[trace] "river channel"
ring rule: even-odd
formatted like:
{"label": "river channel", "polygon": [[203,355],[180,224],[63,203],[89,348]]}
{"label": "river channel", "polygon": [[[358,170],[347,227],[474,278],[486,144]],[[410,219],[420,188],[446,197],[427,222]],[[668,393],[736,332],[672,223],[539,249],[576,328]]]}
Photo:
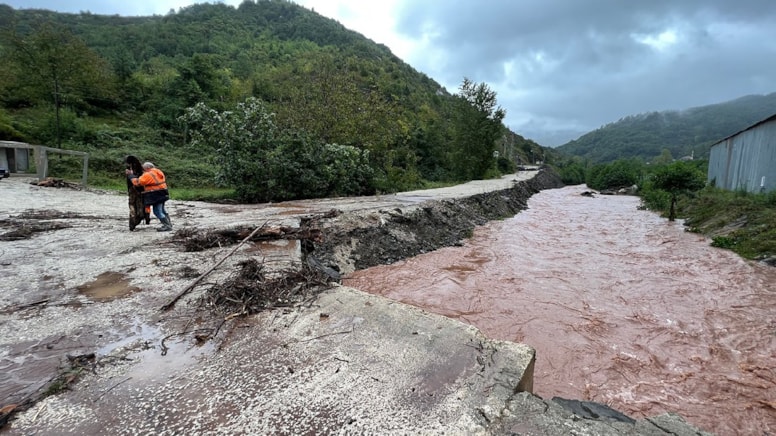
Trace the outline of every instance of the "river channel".
{"label": "river channel", "polygon": [[680,222],[670,222],[651,212],[639,210],[640,198],[629,196],[583,196],[584,185],[539,192],[528,201],[528,209],[511,218],[478,228],[462,247],[445,248],[390,265],[358,271],[345,278],[344,284],[438,313],[478,327],[491,338],[527,343],[537,350],[534,393],[546,399],[555,396],[601,402],[638,418],[674,411],[701,429],[721,435],[776,435],[776,268],[743,260],[731,252],[710,246],[707,237],[687,232]]}

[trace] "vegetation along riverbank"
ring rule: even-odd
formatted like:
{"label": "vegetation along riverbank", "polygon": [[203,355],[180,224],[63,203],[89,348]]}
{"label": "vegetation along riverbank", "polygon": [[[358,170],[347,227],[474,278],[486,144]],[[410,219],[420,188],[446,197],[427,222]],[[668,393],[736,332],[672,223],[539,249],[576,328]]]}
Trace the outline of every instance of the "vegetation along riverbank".
{"label": "vegetation along riverbank", "polygon": [[669,218],[682,218],[689,231],[709,236],[714,246],[731,250],[747,259],[776,264],[776,192],[753,193],[742,190],[734,191],[719,189],[706,183],[706,173],[708,164],[707,160],[675,161],[669,158],[667,162],[655,161],[647,163],[639,159],[623,159],[612,162],[585,167],[572,164],[561,165],[561,174],[566,183],[587,183],[591,188],[605,192],[636,185],[644,208],[657,211]]}

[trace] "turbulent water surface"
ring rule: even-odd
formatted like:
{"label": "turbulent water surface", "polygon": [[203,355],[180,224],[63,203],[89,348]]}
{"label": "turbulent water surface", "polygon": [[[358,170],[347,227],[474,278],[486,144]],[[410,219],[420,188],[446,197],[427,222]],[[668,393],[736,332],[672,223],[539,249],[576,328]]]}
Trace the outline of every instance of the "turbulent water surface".
{"label": "turbulent water surface", "polygon": [[529,209],[512,218],[480,228],[463,247],[447,248],[387,266],[380,266],[353,273],[343,282],[347,285],[427,309],[477,326],[489,337],[527,343],[537,350],[534,392],[545,398],[556,396],[602,402],[638,418],[675,411],[700,428],[720,434],[776,434],[776,268],[745,261],[728,251],[713,248],[703,236],[686,232],[680,222],[669,222],[650,212],[638,210],[639,198],[626,196],[582,196],[584,185],[544,191],[530,198]]}

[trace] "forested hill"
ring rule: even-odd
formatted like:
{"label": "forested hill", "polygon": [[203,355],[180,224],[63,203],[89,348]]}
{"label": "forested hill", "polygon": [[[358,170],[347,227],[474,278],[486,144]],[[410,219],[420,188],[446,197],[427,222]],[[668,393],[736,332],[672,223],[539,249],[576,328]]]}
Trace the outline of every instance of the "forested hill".
{"label": "forested hill", "polygon": [[[447,90],[391,53],[388,48],[288,0],[245,0],[237,7],[216,3],[195,4],[162,16],[132,17],[58,13],[44,10],[17,10],[0,4],[0,54],[6,62],[0,63],[0,139],[17,140],[89,151],[91,171],[108,171],[127,153],[153,157],[170,171],[179,185],[224,182],[224,168],[211,158],[221,144],[192,146],[192,130],[202,126],[202,120],[181,120],[187,109],[201,103],[220,116],[234,115],[241,108],[272,116],[271,127],[294,133],[303,143],[290,151],[309,150],[294,163],[279,161],[277,150],[253,150],[281,166],[276,172],[302,178],[304,171],[336,173],[345,170],[334,165],[352,158],[351,150],[333,146],[355,147],[368,158],[372,177],[358,182],[368,190],[392,191],[420,186],[425,181],[455,181],[486,177],[492,169],[544,154],[538,145],[504,128],[494,93],[484,84],[470,83],[466,91]],[[355,193],[322,189],[316,192],[293,193],[288,196]],[[333,163],[324,170],[299,165],[320,167],[327,158]],[[239,106],[252,98],[259,100],[261,105]],[[494,165],[495,150],[501,154]]]}
{"label": "forested hill", "polygon": [[608,162],[624,158],[640,158],[648,162],[662,154],[667,149],[675,159],[694,154],[695,158],[707,158],[710,146],[717,141],[746,128],[776,113],[776,92],[766,95],[750,95],[723,103],[693,108],[681,111],[653,112],[629,116],[590,132],[573,141],[556,148],[560,152],[589,159],[593,162]]}

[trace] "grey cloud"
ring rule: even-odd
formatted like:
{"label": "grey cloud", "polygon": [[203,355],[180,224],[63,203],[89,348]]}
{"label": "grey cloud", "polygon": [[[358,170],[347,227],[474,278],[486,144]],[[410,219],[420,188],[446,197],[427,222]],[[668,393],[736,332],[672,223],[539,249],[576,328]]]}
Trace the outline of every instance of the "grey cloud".
{"label": "grey cloud", "polygon": [[[703,0],[624,2],[620,0],[484,0],[478,1],[448,0],[444,2],[406,0],[398,11],[397,30],[407,37],[428,41],[423,54],[407,61],[444,84],[458,84],[464,76],[488,83],[495,88],[510,120],[510,110],[516,114],[529,113],[534,127],[556,120],[592,129],[627,115],[654,110],[680,109],[719,102],[749,94],[776,92],[776,78],[772,74],[776,59],[776,2],[761,0]],[[655,35],[670,28],[678,33],[676,44],[659,51],[634,39],[634,35]],[[435,64],[425,64],[426,59],[440,60]],[[515,66],[508,73],[504,67],[507,63]],[[546,63],[535,60],[540,52]]]}

